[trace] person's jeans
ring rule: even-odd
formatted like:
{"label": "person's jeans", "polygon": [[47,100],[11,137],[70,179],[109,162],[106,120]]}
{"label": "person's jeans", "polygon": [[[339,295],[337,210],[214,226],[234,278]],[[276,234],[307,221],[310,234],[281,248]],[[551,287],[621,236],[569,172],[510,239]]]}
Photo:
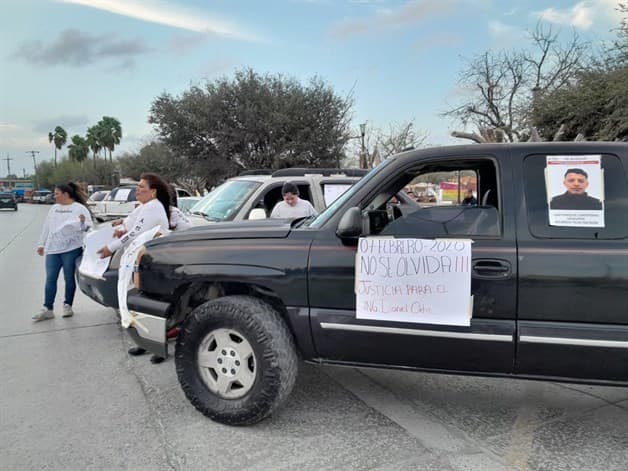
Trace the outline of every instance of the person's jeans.
{"label": "person's jeans", "polygon": [[65,284],[65,295],[64,304],[72,305],[76,289],[75,272],[77,259],[82,255],[83,248],[79,248],[66,252],[46,255],[45,263],[46,273],[45,296],[44,306],[52,310],[57,290],[57,282],[60,270],[63,268]]}

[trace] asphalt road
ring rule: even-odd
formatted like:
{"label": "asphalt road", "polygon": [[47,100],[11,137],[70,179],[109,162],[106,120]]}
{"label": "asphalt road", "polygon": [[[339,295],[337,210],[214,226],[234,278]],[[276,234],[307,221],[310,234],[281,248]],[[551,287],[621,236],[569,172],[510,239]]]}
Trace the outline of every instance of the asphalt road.
{"label": "asphalt road", "polygon": [[[334,470],[345,469],[410,470],[625,470],[628,462],[628,389],[512,380],[302,365],[296,388],[283,408],[269,419],[253,427],[230,427],[210,422],[189,404],[178,386],[172,359],[154,366],[144,357],[130,357],[125,353],[131,343],[111,312],[78,293],[73,318],[60,318],[33,324],[29,317],[41,307],[44,281],[43,259],[34,254],[38,234],[49,206],[20,205],[18,213],[0,210],[0,470],[209,470]],[[59,294],[56,309],[61,310]]]}

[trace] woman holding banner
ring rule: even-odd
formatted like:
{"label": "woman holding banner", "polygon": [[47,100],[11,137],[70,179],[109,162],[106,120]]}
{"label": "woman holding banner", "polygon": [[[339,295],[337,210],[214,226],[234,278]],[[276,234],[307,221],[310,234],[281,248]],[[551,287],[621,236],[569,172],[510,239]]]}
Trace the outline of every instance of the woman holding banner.
{"label": "woman holding banner", "polygon": [[159,225],[161,233],[167,233],[169,229],[170,199],[170,193],[168,185],[159,175],[152,173],[143,173],[137,188],[137,199],[140,204],[126,218],[114,221],[112,226],[119,226],[114,233],[114,240],[109,243],[98,251],[101,259],[111,256],[113,252],[128,244],[140,234]]}

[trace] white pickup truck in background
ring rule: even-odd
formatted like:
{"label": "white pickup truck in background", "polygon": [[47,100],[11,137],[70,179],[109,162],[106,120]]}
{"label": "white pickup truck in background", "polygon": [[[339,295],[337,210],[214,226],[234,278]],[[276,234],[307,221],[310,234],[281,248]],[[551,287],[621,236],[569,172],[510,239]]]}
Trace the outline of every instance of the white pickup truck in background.
{"label": "white pickup truck in background", "polygon": [[[95,202],[90,205],[94,218],[98,222],[103,222],[109,220],[126,217],[139,203],[136,198],[136,185],[122,185],[113,189],[110,193],[104,200]],[[177,197],[188,197],[192,195],[186,190],[181,188],[177,188]]]}

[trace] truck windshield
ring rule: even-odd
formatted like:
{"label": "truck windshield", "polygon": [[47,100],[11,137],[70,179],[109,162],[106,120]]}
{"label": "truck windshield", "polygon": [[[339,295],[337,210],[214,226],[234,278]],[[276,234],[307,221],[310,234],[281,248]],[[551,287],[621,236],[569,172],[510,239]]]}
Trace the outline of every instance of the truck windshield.
{"label": "truck windshield", "polygon": [[241,180],[230,180],[217,187],[190,208],[190,213],[202,216],[211,221],[229,221],[236,215],[251,195],[261,184],[261,182]]}
{"label": "truck windshield", "polygon": [[376,167],[352,186],[339,197],[329,206],[315,218],[306,222],[305,225],[315,228],[321,228],[336,212],[348,200],[374,177],[378,171],[389,164],[394,159],[390,158],[383,161]]}

